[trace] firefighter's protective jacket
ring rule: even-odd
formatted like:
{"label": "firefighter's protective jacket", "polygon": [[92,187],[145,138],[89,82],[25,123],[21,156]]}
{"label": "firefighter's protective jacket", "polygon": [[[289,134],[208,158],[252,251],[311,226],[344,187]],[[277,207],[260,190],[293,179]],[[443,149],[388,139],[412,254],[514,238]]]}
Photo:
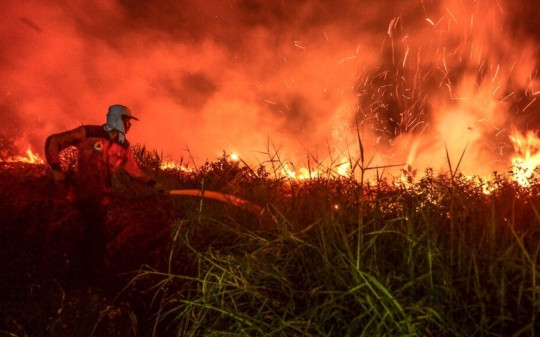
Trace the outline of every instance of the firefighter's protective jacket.
{"label": "firefighter's protective jacket", "polygon": [[142,171],[136,163],[128,141],[120,143],[118,139],[118,133],[105,131],[103,125],[83,125],[75,129],[52,135],[47,138],[45,144],[45,152],[46,160],[53,169],[60,169],[60,152],[68,147],[73,146],[78,149],[77,165],[72,183],[72,192],[76,199],[101,198],[103,203],[108,203],[111,190],[111,178],[118,168],[123,168],[131,177],[149,185],[155,184],[155,180]]}

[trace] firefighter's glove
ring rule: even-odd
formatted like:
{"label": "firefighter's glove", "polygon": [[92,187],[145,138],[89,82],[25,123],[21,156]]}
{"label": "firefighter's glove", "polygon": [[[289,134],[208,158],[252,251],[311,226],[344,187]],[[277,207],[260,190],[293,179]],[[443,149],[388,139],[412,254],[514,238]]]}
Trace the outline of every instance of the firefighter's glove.
{"label": "firefighter's glove", "polygon": [[165,194],[167,191],[167,189],[162,185],[158,183],[158,185],[157,183],[155,187],[154,185],[154,189],[156,190],[156,193],[161,194]]}
{"label": "firefighter's glove", "polygon": [[59,184],[64,182],[66,179],[65,173],[60,169],[53,169],[52,172],[52,177],[54,181],[54,182]]}
{"label": "firefighter's glove", "polygon": [[150,186],[155,190],[157,194],[163,194],[166,192],[166,188],[160,183],[159,183],[154,179],[150,179],[152,180],[148,181],[148,185]]}

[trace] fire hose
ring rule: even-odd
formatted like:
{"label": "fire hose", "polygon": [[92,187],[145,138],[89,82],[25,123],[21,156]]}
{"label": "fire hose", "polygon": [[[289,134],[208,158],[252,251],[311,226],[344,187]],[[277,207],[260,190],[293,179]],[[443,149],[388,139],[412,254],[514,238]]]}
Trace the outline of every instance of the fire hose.
{"label": "fire hose", "polygon": [[242,208],[246,209],[254,213],[260,214],[265,210],[260,206],[244,199],[237,197],[233,195],[214,191],[207,190],[189,189],[179,189],[177,190],[168,190],[166,193],[173,195],[192,196],[210,199],[217,200],[223,202]]}

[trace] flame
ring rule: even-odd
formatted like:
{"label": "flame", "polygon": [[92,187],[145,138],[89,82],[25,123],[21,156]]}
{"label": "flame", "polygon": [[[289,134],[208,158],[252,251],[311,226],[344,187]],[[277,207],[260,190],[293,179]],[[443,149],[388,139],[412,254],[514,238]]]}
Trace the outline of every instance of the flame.
{"label": "flame", "polygon": [[9,158],[4,162],[13,163],[17,163],[40,164],[44,164],[45,162],[41,157],[39,154],[35,153],[30,149],[32,148],[28,148],[26,151],[26,155],[22,155],[14,156]]}
{"label": "flame", "polygon": [[535,171],[540,165],[540,140],[537,133],[529,130],[524,134],[516,130],[513,135],[509,136],[512,142],[515,150],[515,155],[511,158],[513,179],[519,184],[524,187],[529,187],[531,184],[531,180],[534,176]]}
{"label": "flame", "polygon": [[348,158],[343,158],[342,162],[337,166],[337,172],[338,176],[343,177],[350,177],[351,172],[350,170],[350,166]]}
{"label": "flame", "polygon": [[160,166],[161,169],[164,170],[177,170],[185,172],[190,172],[194,171],[190,168],[177,162],[173,161],[163,161]]}
{"label": "flame", "polygon": [[300,168],[296,171],[289,169],[287,165],[285,165],[284,168],[284,172],[286,176],[292,179],[303,180],[305,180],[319,177],[319,172],[317,171],[309,170],[308,168],[302,167]]}
{"label": "flame", "polygon": [[318,169],[302,167],[294,169],[293,164],[283,163],[281,173],[285,177],[295,180],[305,180],[319,178],[336,178],[341,177],[346,178],[351,177],[351,173],[350,166],[348,158],[343,158],[341,162],[336,165],[333,169]]}
{"label": "flame", "polygon": [[[248,148],[259,152],[271,143],[283,145],[286,156],[279,157],[283,164],[276,174],[296,180],[353,176],[352,163],[364,163],[363,158],[375,158],[376,165],[383,167],[405,164],[402,180],[405,185],[415,181],[415,170],[448,168],[447,153],[454,166],[466,148],[466,154],[458,169],[483,174],[499,168],[500,158],[504,156],[499,135],[492,130],[507,130],[509,117],[518,114],[536,121],[540,80],[537,74],[537,33],[529,37],[528,23],[536,16],[535,6],[493,1],[472,1],[447,0],[440,2],[381,2],[371,6],[352,6],[336,12],[334,2],[322,2],[312,7],[312,2],[269,2],[256,11],[242,2],[218,2],[214,5],[168,6],[164,17],[175,18],[177,13],[198,13],[181,16],[188,21],[162,20],[158,12],[132,11],[122,1],[113,6],[64,7],[72,20],[58,20],[57,8],[44,2],[9,7],[7,17],[25,19],[5,21],[3,29],[19,41],[6,51],[4,66],[5,83],[15,87],[5,87],[9,120],[5,124],[27,125],[44,140],[45,134],[80,122],[91,123],[101,121],[103,112],[111,96],[129,102],[138,97],[131,107],[143,121],[134,130],[133,140],[146,143],[171,157],[180,157],[178,144],[184,144],[198,156],[208,158],[226,143],[241,153]],[[540,162],[536,134],[514,135],[515,154],[511,162],[514,180],[526,187]],[[106,34],[117,29],[110,17],[130,19],[129,14],[140,14],[141,25],[132,25],[123,37],[140,36],[125,56],[113,47],[124,42],[115,34]],[[330,157],[340,159],[342,153],[353,153],[341,162],[311,166],[303,162],[290,164],[299,153],[314,152],[323,145],[328,145]],[[104,39],[96,58],[88,59],[85,52],[96,35]],[[35,163],[44,161],[29,150],[26,155],[9,159],[15,162]],[[180,163],[170,161],[161,163],[161,169],[193,171]],[[66,57],[81,72],[63,77]],[[175,32],[181,28],[193,29],[193,39],[178,39]],[[87,109],[62,111],[66,101],[76,101]],[[347,148],[361,134],[361,156]],[[286,13],[297,13],[295,24],[283,25]],[[98,80],[90,89],[82,79],[90,77]],[[237,153],[231,153],[230,161],[246,163]],[[313,19],[312,14],[320,10],[330,13]],[[92,22],[85,30],[78,29],[80,22]],[[266,157],[258,157],[247,163],[266,162]],[[358,24],[358,17],[367,18],[365,24]],[[384,9],[392,5],[392,16]],[[97,20],[84,20],[81,14]],[[26,13],[38,13],[30,19]],[[79,92],[86,92],[82,102]]]}
{"label": "flame", "polygon": [[291,166],[287,163],[283,163],[282,168],[282,174],[286,177],[290,179],[300,179],[298,176],[296,171],[292,168],[289,167]]}

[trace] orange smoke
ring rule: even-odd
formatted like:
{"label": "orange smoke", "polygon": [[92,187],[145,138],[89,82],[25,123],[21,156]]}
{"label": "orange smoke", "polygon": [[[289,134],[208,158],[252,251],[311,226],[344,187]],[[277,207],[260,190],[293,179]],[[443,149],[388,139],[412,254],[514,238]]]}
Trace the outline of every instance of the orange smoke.
{"label": "orange smoke", "polygon": [[[0,128],[0,144],[16,147],[21,154],[29,143],[32,149],[42,149],[45,136],[84,124],[104,124],[106,109],[111,103],[127,104],[139,119],[127,138],[163,152],[170,163],[189,156],[195,166],[220,156],[223,151],[236,153],[251,165],[279,158],[282,163],[292,163],[289,174],[309,177],[315,170],[308,169],[307,160],[317,163],[318,169],[348,170],[341,162],[358,163],[362,155],[367,166],[409,165],[420,171],[427,167],[447,169],[446,150],[455,164],[465,151],[461,168],[475,175],[510,167],[514,150],[509,131],[514,126],[519,130],[540,129],[537,74],[538,42],[537,14],[540,4],[509,1],[397,1],[365,2],[345,1],[289,2],[232,0],[191,3],[160,1],[131,3],[116,1],[93,3],[81,1],[55,3],[7,0],[0,4],[5,19],[0,22],[2,107],[3,119]],[[365,153],[360,154],[359,136]]]}

